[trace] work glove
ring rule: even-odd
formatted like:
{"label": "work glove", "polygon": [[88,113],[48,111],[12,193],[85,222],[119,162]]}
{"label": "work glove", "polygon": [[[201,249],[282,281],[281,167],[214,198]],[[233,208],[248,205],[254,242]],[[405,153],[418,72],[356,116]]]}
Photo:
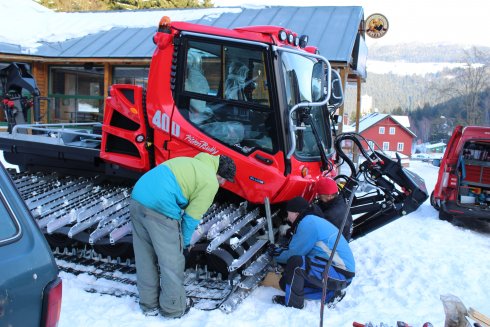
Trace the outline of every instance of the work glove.
{"label": "work glove", "polygon": [[201,230],[198,226],[193,233],[190,240],[190,246],[192,246],[199,241],[200,241],[203,235],[202,231]]}
{"label": "work glove", "polygon": [[280,255],[284,250],[284,248],[276,246],[276,245],[271,243],[271,244],[268,245],[267,252],[271,257],[275,257]]}
{"label": "work glove", "polygon": [[288,224],[283,224],[279,226],[279,235],[282,236],[286,236],[290,237],[291,231],[291,226]]}
{"label": "work glove", "polygon": [[192,247],[193,246],[186,246],[185,248],[184,246],[183,253],[184,257],[187,258],[189,254]]}

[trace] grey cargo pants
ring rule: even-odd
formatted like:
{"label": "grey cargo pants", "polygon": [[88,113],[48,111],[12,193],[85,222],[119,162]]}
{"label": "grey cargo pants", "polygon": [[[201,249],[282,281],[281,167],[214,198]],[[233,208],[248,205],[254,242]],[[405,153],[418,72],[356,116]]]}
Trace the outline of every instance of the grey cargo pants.
{"label": "grey cargo pants", "polygon": [[[166,317],[179,317],[183,315],[186,308],[186,296],[183,284],[184,280],[185,259],[183,253],[183,240],[181,234],[180,221],[169,218],[140,204],[136,200],[131,200],[130,209],[133,232],[133,244],[136,262],[137,280],[137,286],[140,298],[140,306],[143,311],[158,308],[161,314]],[[159,277],[158,266],[161,272]]]}

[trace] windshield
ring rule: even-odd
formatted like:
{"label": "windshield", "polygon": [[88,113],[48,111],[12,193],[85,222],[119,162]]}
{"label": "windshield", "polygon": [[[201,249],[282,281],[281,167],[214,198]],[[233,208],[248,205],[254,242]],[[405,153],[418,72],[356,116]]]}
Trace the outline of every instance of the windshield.
{"label": "windshield", "polygon": [[[309,56],[284,51],[280,51],[280,55],[282,64],[282,73],[284,81],[287,104],[287,112],[284,114],[288,115],[292,107],[301,102],[311,102],[318,101],[318,95],[320,94],[321,83],[313,74],[318,71],[317,59]],[[310,122],[314,123],[322,143],[328,153],[332,152],[332,142],[327,105],[319,107],[311,107],[311,110],[302,109],[295,112],[293,119],[294,124],[299,126],[304,125],[305,129],[296,131],[296,144],[295,155],[306,158],[316,158],[320,156],[320,150],[315,139]],[[312,116],[311,120],[306,119],[308,113]]]}

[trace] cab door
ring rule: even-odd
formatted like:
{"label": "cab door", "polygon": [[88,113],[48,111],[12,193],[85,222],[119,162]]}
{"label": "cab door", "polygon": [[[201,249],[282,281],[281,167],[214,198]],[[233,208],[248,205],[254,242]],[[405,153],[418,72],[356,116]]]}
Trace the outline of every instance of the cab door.
{"label": "cab door", "polygon": [[200,152],[206,152],[215,155],[225,154],[233,158],[237,166],[237,174],[236,183],[226,183],[226,188],[252,202],[263,202],[266,195],[270,200],[286,181],[284,174],[285,169],[283,149],[279,146],[278,119],[273,103],[271,90],[273,86],[268,65],[268,44],[243,44],[229,40],[189,36],[183,38],[179,58],[182,69],[178,70],[177,83],[174,93],[176,106],[172,115],[172,139],[166,144],[171,158],[181,156],[192,156]]}

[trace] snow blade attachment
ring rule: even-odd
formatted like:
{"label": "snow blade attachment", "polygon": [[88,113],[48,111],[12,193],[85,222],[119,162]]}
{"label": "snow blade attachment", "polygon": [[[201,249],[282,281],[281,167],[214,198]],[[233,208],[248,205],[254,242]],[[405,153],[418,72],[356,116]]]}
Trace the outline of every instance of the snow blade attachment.
{"label": "snow blade attachment", "polygon": [[[338,135],[335,142],[336,151],[339,155],[349,166],[351,170],[351,177],[361,182],[364,186],[359,188],[365,192],[355,194],[352,202],[351,215],[361,215],[354,220],[353,227],[352,239],[357,239],[417,209],[429,196],[423,178],[401,166],[401,159],[394,161],[381,151],[373,151],[369,154],[363,149],[361,141],[367,142],[359,135],[352,132]],[[357,171],[352,161],[342,150],[340,143],[344,140],[351,140],[356,144],[365,160],[360,165]],[[345,198],[349,198],[349,188],[343,188],[342,192]]]}

